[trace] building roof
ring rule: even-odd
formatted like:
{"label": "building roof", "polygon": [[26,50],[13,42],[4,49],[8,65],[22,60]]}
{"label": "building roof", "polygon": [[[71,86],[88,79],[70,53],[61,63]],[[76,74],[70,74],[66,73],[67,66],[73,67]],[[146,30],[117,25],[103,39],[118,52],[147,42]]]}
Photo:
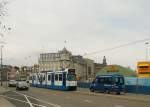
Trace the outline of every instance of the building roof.
{"label": "building roof", "polygon": [[68,54],[68,53],[71,54],[71,52],[69,52],[66,48],[65,46],[63,49],[64,50],[59,51],[59,53]]}

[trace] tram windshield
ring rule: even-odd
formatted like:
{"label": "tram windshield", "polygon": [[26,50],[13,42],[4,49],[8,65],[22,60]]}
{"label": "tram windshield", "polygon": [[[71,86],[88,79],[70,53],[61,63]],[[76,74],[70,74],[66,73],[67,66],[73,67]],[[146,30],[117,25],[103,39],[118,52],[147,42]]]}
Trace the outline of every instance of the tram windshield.
{"label": "tram windshield", "polygon": [[69,81],[76,81],[76,75],[72,74],[68,74],[67,79]]}

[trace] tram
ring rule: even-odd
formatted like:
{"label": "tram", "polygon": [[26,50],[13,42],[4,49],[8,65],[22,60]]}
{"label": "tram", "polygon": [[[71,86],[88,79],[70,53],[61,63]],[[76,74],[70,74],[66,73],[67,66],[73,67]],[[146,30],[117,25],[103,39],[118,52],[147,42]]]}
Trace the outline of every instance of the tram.
{"label": "tram", "polygon": [[76,78],[75,69],[65,69],[67,70],[57,71],[46,71],[42,73],[34,73],[32,76],[32,86],[35,87],[46,88],[50,89],[63,90],[76,90],[77,88],[77,82]]}

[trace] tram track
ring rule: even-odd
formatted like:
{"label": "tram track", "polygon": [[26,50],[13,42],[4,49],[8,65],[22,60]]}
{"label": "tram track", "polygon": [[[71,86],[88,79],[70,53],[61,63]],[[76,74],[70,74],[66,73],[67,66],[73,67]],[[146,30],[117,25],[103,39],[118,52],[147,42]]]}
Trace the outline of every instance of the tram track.
{"label": "tram track", "polygon": [[25,94],[20,92],[14,91],[10,91],[6,93],[5,92],[2,96],[1,94],[0,96],[6,99],[16,106],[17,107],[62,107],[58,105],[50,102],[45,101],[41,99],[31,96]]}

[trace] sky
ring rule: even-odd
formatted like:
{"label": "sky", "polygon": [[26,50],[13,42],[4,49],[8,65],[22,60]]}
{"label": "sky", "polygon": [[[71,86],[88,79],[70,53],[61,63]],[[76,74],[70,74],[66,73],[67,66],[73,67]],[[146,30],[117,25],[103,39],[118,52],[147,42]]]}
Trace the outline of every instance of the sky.
{"label": "sky", "polygon": [[[1,19],[7,27],[11,27],[11,31],[5,32],[0,29],[4,33],[4,37],[0,37],[1,41],[6,41],[3,50],[4,64],[19,65],[31,65],[38,62],[38,58],[40,53],[45,52],[56,52],[59,50],[63,49],[64,46],[75,55],[83,55],[124,44],[131,42],[148,38],[150,38],[150,20],[149,22],[150,16],[149,8],[150,0],[9,0],[9,4],[7,5],[8,13],[5,17]],[[128,46],[105,52],[89,55],[83,57],[89,58],[97,62],[102,62],[103,56],[106,56],[108,64],[117,64],[136,69],[136,63],[145,59],[146,48],[148,48],[148,55],[150,61],[150,45],[145,45],[145,42],[137,44]],[[64,43],[65,39],[68,42]]]}

